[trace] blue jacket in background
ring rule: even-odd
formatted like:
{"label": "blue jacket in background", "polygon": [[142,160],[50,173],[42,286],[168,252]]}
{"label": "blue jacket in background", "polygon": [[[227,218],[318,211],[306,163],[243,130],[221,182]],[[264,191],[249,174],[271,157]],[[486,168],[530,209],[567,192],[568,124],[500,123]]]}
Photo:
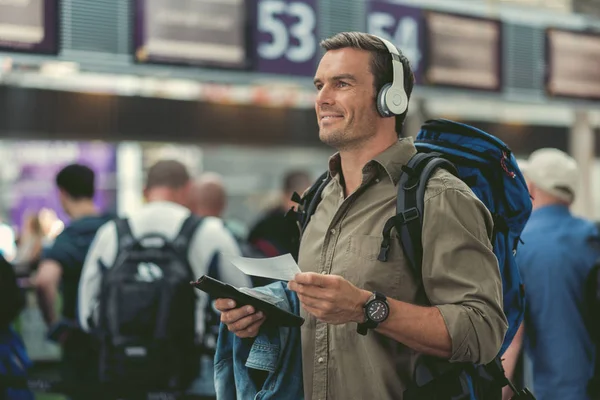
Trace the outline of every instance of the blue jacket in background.
{"label": "blue jacket in background", "polygon": [[[0,375],[9,375],[13,377],[27,378],[29,369],[31,368],[32,363],[27,354],[25,346],[21,338],[11,327],[4,329],[0,329]],[[35,400],[34,393],[27,389],[7,388],[4,392],[0,384],[0,399],[21,400]]]}
{"label": "blue jacket in background", "polygon": [[584,287],[586,279],[595,262],[600,256],[600,251],[590,244],[590,239],[598,235],[597,229],[592,222],[573,216],[565,206],[553,205],[534,210],[522,235],[523,244],[516,255],[525,288],[526,298],[525,331],[525,353],[532,363],[534,396],[539,400],[587,400],[586,387],[593,373],[595,348],[586,327],[584,308]]}
{"label": "blue jacket in background", "polygon": [[53,260],[58,263],[62,271],[61,283],[62,301],[62,317],[71,321],[77,321],[77,302],[79,282],[86,256],[91,245],[99,228],[110,220],[114,216],[107,214],[100,215],[86,216],[72,221],[56,238],[54,242],[51,246],[44,249],[41,256],[41,260]]}
{"label": "blue jacket in background", "polygon": [[[263,325],[258,336],[254,339],[240,339],[234,333],[229,332],[226,325],[221,324],[214,361],[215,365],[215,385],[218,400],[245,400],[249,399],[262,400],[300,400],[304,398],[303,387],[300,328],[277,327],[269,324]],[[278,297],[280,301],[277,306],[289,312],[299,315],[299,301],[295,293],[287,289],[286,283],[276,282],[266,286],[253,289],[263,293]]]}

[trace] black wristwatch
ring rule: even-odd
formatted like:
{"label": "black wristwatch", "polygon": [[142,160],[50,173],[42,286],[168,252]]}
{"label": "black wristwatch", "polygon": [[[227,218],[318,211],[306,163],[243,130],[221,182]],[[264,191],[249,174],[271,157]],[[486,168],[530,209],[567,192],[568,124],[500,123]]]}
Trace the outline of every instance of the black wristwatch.
{"label": "black wristwatch", "polygon": [[364,309],[366,321],[357,325],[357,332],[362,335],[366,335],[369,329],[375,329],[381,323],[387,319],[389,315],[389,306],[386,298],[382,293],[374,292],[363,307]]}

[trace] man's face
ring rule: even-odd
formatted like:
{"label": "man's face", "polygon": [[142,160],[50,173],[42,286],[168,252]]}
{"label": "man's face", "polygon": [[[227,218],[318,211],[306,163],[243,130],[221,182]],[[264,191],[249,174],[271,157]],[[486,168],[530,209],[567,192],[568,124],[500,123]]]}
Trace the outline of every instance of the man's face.
{"label": "man's face", "polygon": [[319,134],[322,142],[340,150],[345,150],[358,147],[375,134],[379,116],[375,108],[374,77],[370,71],[371,55],[367,51],[349,48],[327,51],[321,60],[315,76],[314,84],[318,91],[315,108],[319,126]]}

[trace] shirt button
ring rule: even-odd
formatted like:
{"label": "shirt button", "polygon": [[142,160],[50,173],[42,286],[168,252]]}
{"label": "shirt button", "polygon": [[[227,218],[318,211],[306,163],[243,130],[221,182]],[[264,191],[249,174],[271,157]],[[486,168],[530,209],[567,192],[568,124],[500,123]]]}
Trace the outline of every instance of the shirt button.
{"label": "shirt button", "polygon": [[322,273],[320,274],[326,275],[327,273],[328,272],[324,270],[320,272]]}
{"label": "shirt button", "polygon": [[334,235],[336,234],[336,229],[331,229],[330,232],[333,236]]}
{"label": "shirt button", "polygon": [[319,363],[323,363],[324,362],[324,358],[323,357],[319,357],[318,360]]}
{"label": "shirt button", "polygon": [[380,181],[380,179],[378,178],[374,180],[376,181],[374,182],[379,183]]}

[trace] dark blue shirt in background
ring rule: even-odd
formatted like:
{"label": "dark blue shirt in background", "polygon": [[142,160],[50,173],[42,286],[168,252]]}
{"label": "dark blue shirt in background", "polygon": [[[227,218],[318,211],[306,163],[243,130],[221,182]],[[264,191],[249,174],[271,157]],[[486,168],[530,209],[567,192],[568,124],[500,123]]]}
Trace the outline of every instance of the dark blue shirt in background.
{"label": "dark blue shirt in background", "polygon": [[533,365],[533,383],[536,399],[541,400],[557,399],[564,400],[587,400],[586,387],[593,373],[595,352],[595,347],[586,329],[584,311],[584,288],[587,275],[600,255],[600,251],[589,243],[598,233],[594,223],[572,216],[566,206],[553,205],[534,210],[522,236],[524,244],[518,249],[517,260],[526,291],[525,340],[525,350]]}
{"label": "dark blue shirt in background", "polygon": [[53,260],[59,263],[63,272],[61,285],[62,297],[62,316],[71,320],[77,320],[76,312],[77,300],[78,286],[84,262],[88,251],[97,231],[100,227],[111,219],[111,215],[99,215],[97,216],[88,216],[72,221],[56,238],[53,244],[43,251],[41,259],[48,259]]}

